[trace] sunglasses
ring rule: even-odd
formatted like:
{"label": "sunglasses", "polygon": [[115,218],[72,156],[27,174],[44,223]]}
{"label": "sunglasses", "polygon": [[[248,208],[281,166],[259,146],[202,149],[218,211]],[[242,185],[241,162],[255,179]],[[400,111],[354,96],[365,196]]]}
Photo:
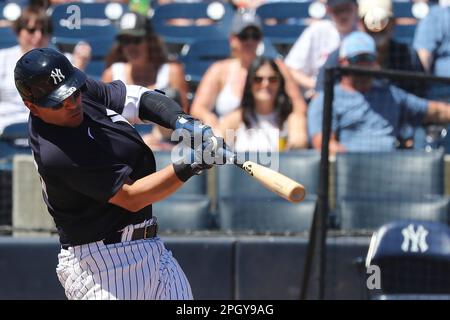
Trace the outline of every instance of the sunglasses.
{"label": "sunglasses", "polygon": [[29,34],[33,34],[37,31],[39,31],[43,34],[48,34],[47,30],[46,29],[33,27],[32,28],[28,27],[23,27],[22,29],[26,30]]}
{"label": "sunglasses", "polygon": [[277,76],[263,77],[259,76],[255,76],[253,79],[254,83],[256,84],[260,84],[265,80],[263,79],[267,79],[270,84],[274,84],[279,82],[279,77]]}
{"label": "sunglasses", "polygon": [[144,39],[144,37],[133,37],[127,36],[125,37],[119,37],[118,40],[120,44],[125,45],[133,44],[136,45],[140,44]]}
{"label": "sunglasses", "polygon": [[82,90],[78,89],[70,96],[58,104],[50,108],[54,110],[58,110],[60,109],[64,106],[64,102],[68,100],[68,99],[72,99],[73,102],[76,102],[78,99],[81,93],[81,91]]}
{"label": "sunglasses", "polygon": [[367,63],[372,63],[376,61],[376,57],[375,55],[366,53],[367,54],[360,54],[346,59],[348,60],[350,64]]}
{"label": "sunglasses", "polygon": [[262,34],[259,32],[246,31],[239,34],[237,36],[239,40],[244,41],[250,40],[259,41],[262,39]]}

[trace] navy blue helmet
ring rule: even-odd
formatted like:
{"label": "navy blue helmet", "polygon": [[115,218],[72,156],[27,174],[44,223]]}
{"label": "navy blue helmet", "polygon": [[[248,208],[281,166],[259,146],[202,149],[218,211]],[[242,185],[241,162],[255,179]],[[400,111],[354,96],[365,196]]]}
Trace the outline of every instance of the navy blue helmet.
{"label": "navy blue helmet", "polygon": [[73,66],[64,54],[50,48],[38,48],[29,51],[19,59],[14,70],[15,84],[23,100],[27,100],[41,107],[52,107],[57,105],[83,86],[86,80],[86,75],[81,71]]}

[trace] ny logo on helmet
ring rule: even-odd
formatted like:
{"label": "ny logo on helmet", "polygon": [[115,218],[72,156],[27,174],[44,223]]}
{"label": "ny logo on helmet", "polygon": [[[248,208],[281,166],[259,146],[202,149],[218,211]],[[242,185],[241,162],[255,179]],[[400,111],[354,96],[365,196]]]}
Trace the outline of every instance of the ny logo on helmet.
{"label": "ny logo on helmet", "polygon": [[63,79],[65,79],[65,76],[62,74],[60,69],[55,68],[55,69],[51,71],[51,76],[53,80],[55,85],[59,82],[59,83],[62,82]]}

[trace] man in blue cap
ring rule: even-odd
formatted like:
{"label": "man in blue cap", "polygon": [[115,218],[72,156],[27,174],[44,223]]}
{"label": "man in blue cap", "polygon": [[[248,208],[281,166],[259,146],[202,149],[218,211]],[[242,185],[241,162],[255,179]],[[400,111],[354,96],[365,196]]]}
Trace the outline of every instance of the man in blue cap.
{"label": "man in blue cap", "polygon": [[[330,138],[330,153],[349,151],[384,151],[395,150],[398,144],[397,138],[406,121],[413,126],[417,126],[423,123],[450,123],[450,105],[446,103],[426,100],[410,94],[395,86],[366,76],[346,75],[340,81],[334,88],[334,98],[332,108],[332,134]],[[379,68],[376,59],[376,47],[373,38],[365,33],[356,31],[350,34],[343,41],[339,53],[339,66],[356,66],[370,69]],[[310,103],[308,111],[308,130],[313,148],[320,149],[322,142],[322,131],[323,91]]]}

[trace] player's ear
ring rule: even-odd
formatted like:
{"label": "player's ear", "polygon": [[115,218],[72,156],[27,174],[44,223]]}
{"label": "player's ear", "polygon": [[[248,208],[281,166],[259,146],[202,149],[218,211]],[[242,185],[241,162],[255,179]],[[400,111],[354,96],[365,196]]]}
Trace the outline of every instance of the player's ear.
{"label": "player's ear", "polygon": [[38,114],[38,110],[36,106],[32,103],[28,101],[24,101],[24,103],[26,106],[30,111],[33,115],[37,116]]}

